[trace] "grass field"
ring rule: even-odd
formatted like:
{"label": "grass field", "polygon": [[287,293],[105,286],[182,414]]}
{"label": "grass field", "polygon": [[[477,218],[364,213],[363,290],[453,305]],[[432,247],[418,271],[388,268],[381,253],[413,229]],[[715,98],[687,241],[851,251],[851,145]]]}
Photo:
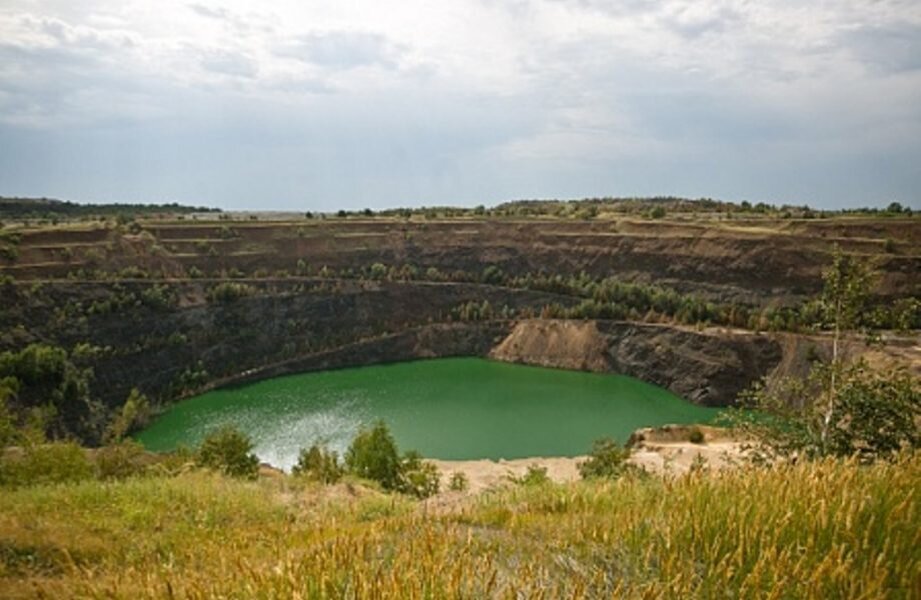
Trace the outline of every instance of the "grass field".
{"label": "grass field", "polygon": [[627,478],[615,482],[513,487],[457,502],[443,496],[424,504],[384,494],[355,482],[322,489],[284,476],[245,482],[194,471],[171,478],[144,478],[112,483],[91,482],[0,491],[0,597],[326,598],[357,597],[432,598],[532,597],[749,598],[921,598],[921,456],[903,456],[899,461],[868,466],[832,461],[774,468],[695,474],[677,479]]}

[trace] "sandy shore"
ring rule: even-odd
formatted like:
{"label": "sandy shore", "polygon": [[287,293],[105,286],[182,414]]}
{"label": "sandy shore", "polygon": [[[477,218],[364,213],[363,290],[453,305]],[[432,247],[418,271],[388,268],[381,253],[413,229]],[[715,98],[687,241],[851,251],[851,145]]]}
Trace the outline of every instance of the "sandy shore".
{"label": "sandy shore", "polygon": [[[629,462],[651,473],[666,475],[679,475],[687,472],[696,464],[712,470],[718,470],[737,464],[743,452],[744,442],[728,439],[717,439],[701,444],[666,439],[642,441],[634,447]],[[579,480],[578,465],[586,460],[586,456],[574,457],[539,457],[509,460],[476,460],[458,461],[432,460],[442,475],[442,489],[446,490],[452,475],[457,472],[463,472],[470,484],[466,494],[475,494],[511,483],[510,477],[520,477],[533,465],[546,468],[549,479],[559,483]]]}

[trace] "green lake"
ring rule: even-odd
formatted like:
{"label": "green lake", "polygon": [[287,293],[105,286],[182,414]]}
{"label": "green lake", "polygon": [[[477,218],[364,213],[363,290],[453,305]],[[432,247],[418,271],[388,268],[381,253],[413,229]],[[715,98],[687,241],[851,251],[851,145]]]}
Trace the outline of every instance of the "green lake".
{"label": "green lake", "polygon": [[296,462],[299,449],[321,440],[342,453],[360,427],[382,418],[391,429],[401,450],[416,449],[425,457],[446,459],[513,458],[544,456],[573,456],[587,453],[594,439],[610,435],[622,443],[636,428],[674,423],[707,423],[717,415],[717,409],[696,406],[664,389],[626,376],[578,372],[496,362],[478,358],[447,358],[299,374],[213,391],[175,404],[136,437],[150,450],[167,451],[179,445],[196,446],[210,430],[231,423],[252,436],[259,459],[287,470]]}

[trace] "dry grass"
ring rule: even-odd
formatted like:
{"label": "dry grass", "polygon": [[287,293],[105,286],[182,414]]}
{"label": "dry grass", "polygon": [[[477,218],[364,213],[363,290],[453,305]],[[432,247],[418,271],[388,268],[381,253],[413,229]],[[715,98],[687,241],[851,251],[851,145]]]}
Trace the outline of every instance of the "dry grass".
{"label": "dry grass", "polygon": [[627,479],[616,482],[524,487],[483,495],[453,512],[432,514],[425,506],[352,484],[332,488],[300,487],[291,479],[242,482],[195,472],[172,478],[137,479],[119,483],[92,482],[0,492],[0,597],[352,598],[614,597],[671,598],[921,598],[921,457],[916,456],[864,468],[852,462],[826,462],[771,469],[694,475],[677,479]]}

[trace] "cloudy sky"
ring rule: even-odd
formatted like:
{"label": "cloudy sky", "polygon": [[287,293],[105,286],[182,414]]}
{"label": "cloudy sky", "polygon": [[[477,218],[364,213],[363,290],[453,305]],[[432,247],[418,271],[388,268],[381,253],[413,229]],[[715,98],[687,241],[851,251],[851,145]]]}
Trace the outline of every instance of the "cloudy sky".
{"label": "cloudy sky", "polygon": [[921,209],[921,3],[916,0],[774,0],[725,2],[718,0],[410,0],[173,2],[169,0],[1,0],[0,5],[0,195],[50,196],[81,201],[180,202],[234,208],[315,210],[441,204],[491,204],[508,199],[663,194],[836,207],[878,205],[895,200]]}

